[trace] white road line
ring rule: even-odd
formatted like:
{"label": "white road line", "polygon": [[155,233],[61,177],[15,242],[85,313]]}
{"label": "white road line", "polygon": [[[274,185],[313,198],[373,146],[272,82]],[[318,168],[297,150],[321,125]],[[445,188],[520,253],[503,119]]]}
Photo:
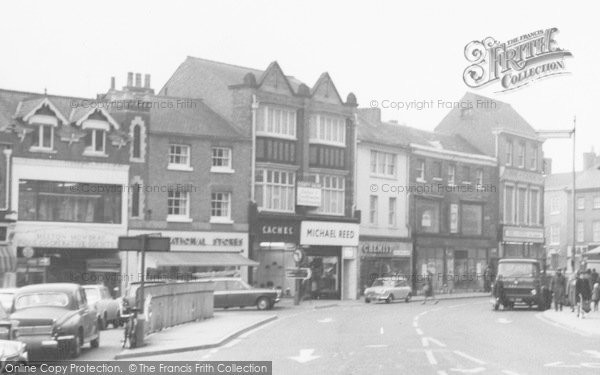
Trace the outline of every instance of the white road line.
{"label": "white road line", "polygon": [[449,370],[454,372],[469,373],[478,373],[486,370],[485,369],[484,367],[479,367],[471,369],[452,368]]}
{"label": "white road line", "polygon": [[479,359],[473,357],[463,352],[456,350],[455,349],[454,353],[460,356],[478,364],[483,365],[487,363]]}
{"label": "white road line", "polygon": [[422,345],[425,347],[429,347],[429,342],[432,342],[441,347],[446,347],[446,345],[438,340],[431,337],[423,337],[422,340]]}
{"label": "white road line", "polygon": [[372,345],[368,345],[364,346],[367,348],[384,348],[388,347],[388,345],[382,344],[370,344]]}
{"label": "white road line", "polygon": [[421,336],[423,335],[423,331],[419,328],[416,328],[416,333]]}
{"label": "white road line", "polygon": [[235,339],[222,346],[222,348],[229,348],[237,344],[242,340],[239,339]]}
{"label": "white road line", "polygon": [[425,353],[428,360],[431,365],[437,365],[437,363],[438,363],[431,350],[425,350]]}
{"label": "white road line", "polygon": [[413,327],[417,328],[418,326],[418,322],[417,321],[413,321]]}

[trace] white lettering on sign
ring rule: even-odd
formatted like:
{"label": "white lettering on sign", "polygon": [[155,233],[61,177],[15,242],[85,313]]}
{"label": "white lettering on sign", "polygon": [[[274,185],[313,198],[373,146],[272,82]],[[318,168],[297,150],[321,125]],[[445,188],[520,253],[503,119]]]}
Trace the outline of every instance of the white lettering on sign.
{"label": "white lettering on sign", "polygon": [[43,247],[70,248],[117,248],[118,237],[127,233],[123,226],[104,225],[100,224],[96,225],[76,226],[54,226],[49,224],[43,225],[39,225],[31,223],[18,223],[16,229],[15,240],[18,246]]}
{"label": "white lettering on sign", "polygon": [[[248,237],[247,233],[226,232],[176,231],[161,231],[163,237],[170,237],[171,251],[226,251],[237,252],[246,251],[248,241]],[[157,231],[152,231],[130,230],[129,235],[147,234],[152,233],[157,233]]]}
{"label": "white lettering on sign", "polygon": [[294,233],[294,227],[292,226],[287,226],[267,225],[263,225],[262,228],[262,234],[279,235],[293,235]]}
{"label": "white lettering on sign", "polygon": [[301,224],[301,245],[318,245],[341,246],[358,246],[359,228],[358,224],[352,223],[326,222],[312,221],[303,221]]}
{"label": "white lettering on sign", "polygon": [[364,241],[360,243],[361,253],[363,257],[390,256],[406,257],[411,255],[411,243],[407,242],[399,242],[377,241]]}

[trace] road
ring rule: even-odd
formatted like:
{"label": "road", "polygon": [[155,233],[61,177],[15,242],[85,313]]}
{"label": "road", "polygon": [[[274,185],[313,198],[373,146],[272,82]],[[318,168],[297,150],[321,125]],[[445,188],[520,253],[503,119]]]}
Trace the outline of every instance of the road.
{"label": "road", "polygon": [[[275,309],[280,319],[247,333],[219,348],[143,358],[149,360],[250,360],[273,360],[274,374],[454,374],[562,374],[566,373],[587,374],[598,374],[600,367],[600,339],[553,326],[539,318],[540,312],[523,310],[492,312],[487,299],[471,300],[451,300],[425,305],[416,302],[384,304],[343,304],[332,308],[313,310]],[[118,352],[119,330],[103,331],[103,349],[84,352],[81,359],[109,359],[109,354]],[[248,314],[263,314],[249,309]]]}

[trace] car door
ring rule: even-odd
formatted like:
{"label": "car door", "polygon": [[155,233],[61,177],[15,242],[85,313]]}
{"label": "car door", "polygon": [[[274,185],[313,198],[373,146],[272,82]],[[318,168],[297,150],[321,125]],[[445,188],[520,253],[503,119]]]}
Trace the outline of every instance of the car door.
{"label": "car door", "polygon": [[84,333],[84,340],[88,339],[91,335],[95,333],[95,330],[97,318],[96,317],[97,313],[95,310],[91,309],[87,302],[86,296],[83,288],[79,288],[77,292],[78,313],[79,313]]}
{"label": "car door", "polygon": [[398,299],[402,299],[406,297],[407,296],[406,283],[406,282],[402,280],[399,280],[395,281],[395,291],[394,295],[397,296]]}
{"label": "car door", "polygon": [[215,285],[214,294],[214,308],[220,308],[227,307],[227,290],[225,281],[221,280],[216,280],[218,281],[214,281]]}
{"label": "car door", "polygon": [[227,280],[228,297],[228,305],[232,307],[237,306],[241,307],[245,306],[249,306],[254,304],[254,300],[253,296],[243,283],[238,280]]}

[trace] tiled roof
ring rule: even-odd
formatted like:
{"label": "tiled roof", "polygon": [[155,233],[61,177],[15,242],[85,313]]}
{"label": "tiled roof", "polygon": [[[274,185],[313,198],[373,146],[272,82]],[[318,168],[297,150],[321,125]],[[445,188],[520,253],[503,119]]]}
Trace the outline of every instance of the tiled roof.
{"label": "tiled roof", "polygon": [[434,147],[442,150],[482,155],[483,153],[459,136],[449,135],[428,131],[418,129],[404,125],[394,123],[379,121],[379,122],[368,119],[359,115],[358,136],[359,140],[385,145],[406,147],[411,144],[415,144],[428,147]]}
{"label": "tiled roof", "polygon": [[[576,180],[575,182],[577,190],[594,189],[600,189],[600,169],[592,168],[587,170],[576,172]],[[547,175],[545,178],[545,189],[559,189],[572,190],[572,175],[571,171],[566,173],[558,173]]]}
{"label": "tiled roof", "polygon": [[0,128],[12,123],[14,117],[21,117],[26,115],[46,98],[57,108],[65,118],[69,119],[72,108],[74,102],[88,101],[91,99],[73,97],[50,95],[46,95],[39,93],[23,92],[11,90],[0,89]]}
{"label": "tiled roof", "polygon": [[202,100],[170,97],[163,97],[158,96],[150,98],[152,106],[150,111],[151,121],[151,133],[163,133],[187,135],[198,135],[212,137],[223,137],[236,139],[243,139],[243,136],[225,119],[210,108]]}

